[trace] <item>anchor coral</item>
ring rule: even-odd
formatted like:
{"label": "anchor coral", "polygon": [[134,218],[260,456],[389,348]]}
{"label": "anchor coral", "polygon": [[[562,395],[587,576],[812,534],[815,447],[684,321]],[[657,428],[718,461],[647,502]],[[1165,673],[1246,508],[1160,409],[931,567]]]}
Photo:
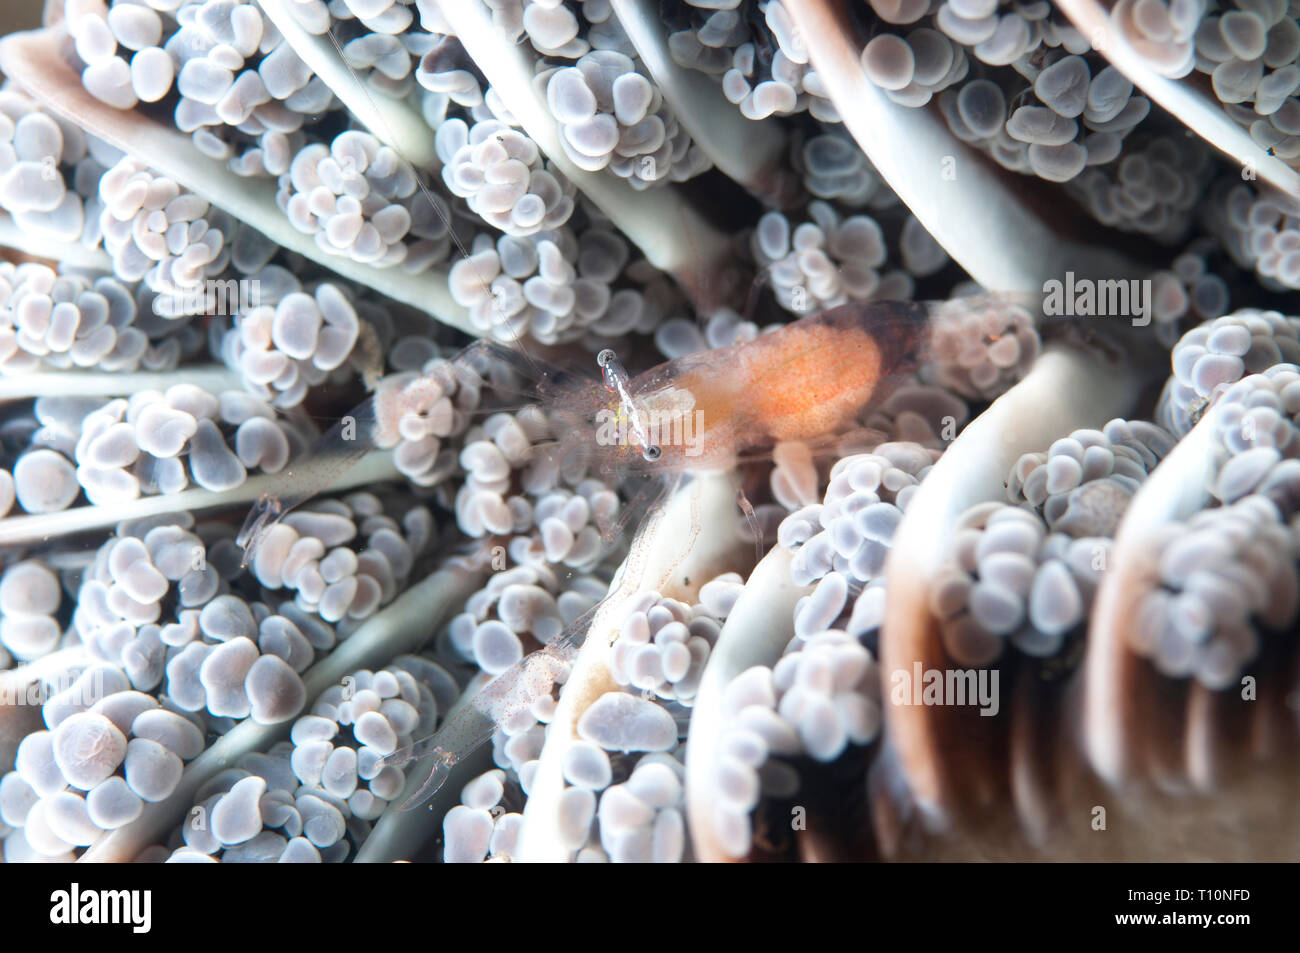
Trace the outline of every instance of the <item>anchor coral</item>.
{"label": "anchor coral", "polygon": [[[1295,735],[1275,732],[1265,760],[1222,758],[1242,718],[1281,723],[1300,619],[1300,317],[1287,316],[1286,290],[1300,286],[1300,26],[1285,2],[788,0],[50,0],[44,21],[0,39],[0,841],[5,862],[688,861],[779,859],[1284,857],[1299,825]],[[1141,794],[1116,807],[1134,836],[1088,839],[1058,819],[1112,791]],[[1066,276],[1089,306],[1050,313]],[[1252,709],[1235,689],[1244,677],[1261,689]]]}

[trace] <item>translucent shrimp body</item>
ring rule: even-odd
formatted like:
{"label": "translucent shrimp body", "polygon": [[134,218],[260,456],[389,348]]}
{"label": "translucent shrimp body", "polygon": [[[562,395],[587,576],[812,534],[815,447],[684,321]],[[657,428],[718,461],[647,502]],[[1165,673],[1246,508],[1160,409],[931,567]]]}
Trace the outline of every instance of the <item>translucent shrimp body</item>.
{"label": "translucent shrimp body", "polygon": [[617,468],[650,470],[731,469],[743,454],[791,440],[813,441],[848,430],[861,409],[883,393],[882,384],[893,376],[915,368],[928,350],[930,326],[927,306],[908,302],[879,302],[866,305],[848,305],[805,318],[747,342],[685,356],[660,365],[628,381],[610,351],[600,355],[608,389],[617,397],[595,412],[594,453]]}
{"label": "translucent shrimp body", "polygon": [[[862,408],[887,394],[890,380],[916,368],[930,353],[937,308],[909,301],[846,305],[798,320],[748,342],[682,356],[630,379],[611,350],[598,355],[605,382],[548,380],[542,387],[552,410],[554,432],[565,454],[575,453],[609,475],[730,469],[746,454],[796,440],[811,443],[846,431]],[[496,355],[518,364],[519,355],[479,343],[428,375],[407,374],[386,383],[375,395],[340,421],[305,458],[286,470],[283,491],[263,498],[250,515],[239,538],[249,560],[266,530],[294,507],[320,492],[367,451],[447,431],[455,410],[446,395],[456,386],[477,388],[484,382],[482,360]]]}
{"label": "translucent shrimp body", "polygon": [[[947,326],[943,307],[906,301],[847,305],[796,321],[751,341],[683,356],[631,378],[611,350],[597,356],[604,383],[582,380],[548,384],[553,430],[564,453],[577,452],[609,474],[728,470],[747,456],[787,441],[816,442],[851,430],[861,410],[890,393],[894,382],[936,353],[935,332]],[[491,681],[432,736],[389,756],[384,763],[396,765],[429,759],[430,775],[403,807],[412,808],[433,794],[460,760],[490,738],[494,728],[554,689],[586,639],[594,609],[542,649],[527,656]],[[326,436],[317,452],[343,466],[367,448],[395,445],[399,437],[414,439],[408,418],[426,421],[451,414],[430,413],[444,398],[451,382],[409,377],[381,391],[351,416],[364,424],[346,443],[337,432]],[[249,553],[265,527],[316,491],[303,491],[265,500],[250,515],[245,534]]]}

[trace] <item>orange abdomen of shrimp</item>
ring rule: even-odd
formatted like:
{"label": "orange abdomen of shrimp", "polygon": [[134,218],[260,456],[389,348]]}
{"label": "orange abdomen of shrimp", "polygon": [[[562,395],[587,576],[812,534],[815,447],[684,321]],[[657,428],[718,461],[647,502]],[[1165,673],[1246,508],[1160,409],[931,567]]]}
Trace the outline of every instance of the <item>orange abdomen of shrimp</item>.
{"label": "orange abdomen of shrimp", "polygon": [[695,408],[702,412],[704,457],[720,460],[726,453],[793,440],[810,440],[844,431],[851,426],[856,415],[871,402],[882,379],[902,369],[913,356],[928,326],[918,305],[891,302],[869,305],[848,305],[805,318],[749,342],[684,358],[673,383],[695,394]]}

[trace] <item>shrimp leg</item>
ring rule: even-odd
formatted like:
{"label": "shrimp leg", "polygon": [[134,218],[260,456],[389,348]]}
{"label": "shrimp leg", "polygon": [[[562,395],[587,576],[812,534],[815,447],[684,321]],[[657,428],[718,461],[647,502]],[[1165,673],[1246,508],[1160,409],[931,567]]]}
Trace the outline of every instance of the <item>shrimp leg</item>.
{"label": "shrimp leg", "polygon": [[422,785],[399,809],[405,811],[418,806],[440,789],[454,766],[491,738],[494,729],[553,691],[554,687],[564,676],[586,637],[598,605],[585,613],[543,648],[528,655],[489,682],[476,696],[450,716],[435,733],[387,756],[380,763],[384,766],[400,766],[432,756],[434,760],[428,777]]}
{"label": "shrimp leg", "polygon": [[[611,590],[603,599],[568,625],[563,632],[540,649],[526,656],[493,679],[465,704],[459,707],[432,735],[394,752],[381,760],[381,766],[401,766],[430,757],[434,758],[428,778],[399,810],[410,810],[427,800],[445,783],[453,767],[490,739],[494,729],[532,706],[539,698],[550,694],[567,673],[587,639],[598,613],[631,594],[632,584],[616,575]],[[662,511],[657,511],[638,529],[638,540],[662,519]]]}
{"label": "shrimp leg", "polygon": [[325,490],[376,446],[378,427],[374,397],[370,397],[338,421],[318,442],[314,447],[281,472],[275,488],[261,495],[250,510],[236,538],[236,544],[242,547],[244,552],[241,565],[245,567],[251,563],[267,531],[292,510]]}
{"label": "shrimp leg", "polygon": [[381,766],[400,766],[432,756],[433,760],[428,776],[420,787],[399,807],[400,812],[412,810],[431,798],[444,784],[456,764],[490,739],[496,723],[471,703],[451,717],[434,735],[394,752],[381,760]]}
{"label": "shrimp leg", "polygon": [[[244,549],[243,567],[251,563],[266,532],[293,509],[324,491],[369,452],[396,443],[396,417],[401,415],[404,395],[409,391],[418,393],[429,380],[425,375],[387,389],[383,387],[342,418],[308,451],[282,472],[275,488],[259,498],[248,514],[235,542]],[[469,345],[450,358],[448,363],[457,381],[476,389],[486,386],[480,370],[492,359],[510,354],[515,366],[529,367],[526,361],[504,347],[481,341]]]}

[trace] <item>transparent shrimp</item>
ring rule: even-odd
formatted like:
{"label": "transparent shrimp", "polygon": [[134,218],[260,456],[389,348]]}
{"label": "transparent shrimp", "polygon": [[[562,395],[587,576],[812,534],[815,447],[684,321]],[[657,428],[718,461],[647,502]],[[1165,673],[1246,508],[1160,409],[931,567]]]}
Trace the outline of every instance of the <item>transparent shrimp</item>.
{"label": "transparent shrimp", "polygon": [[[593,454],[606,472],[673,475],[693,470],[730,469],[750,454],[789,440],[812,442],[851,430],[862,409],[892,392],[892,386],[935,356],[950,318],[976,308],[1020,307],[1009,298],[982,296],[950,303],[884,302],[845,305],[791,323],[751,341],[683,356],[630,378],[611,349],[597,355],[603,381],[577,381],[546,375],[562,448]],[[434,756],[429,777],[402,809],[414,808],[438,790],[458,762],[491,738],[493,729],[552,691],[585,640],[597,607],[570,625],[563,634],[496,677],[430,736],[386,757],[384,764],[403,765]],[[373,447],[396,443],[382,391],[347,417],[327,434],[305,464],[290,471],[285,493],[268,494],[252,509],[239,538],[249,559],[262,532]],[[537,368],[532,359],[495,347],[490,353]],[[353,428],[349,438],[342,429],[350,421]]]}
{"label": "transparent shrimp", "polygon": [[[615,477],[733,468],[739,461],[787,441],[815,442],[850,430],[857,414],[934,356],[939,334],[959,314],[1021,307],[1026,299],[1002,295],[984,295],[935,303],[881,301],[846,305],[800,319],[753,340],[677,358],[630,378],[611,349],[597,355],[604,383],[568,377],[523,353],[481,340],[451,359],[449,367],[482,388],[484,368],[495,360],[533,380],[550,411],[559,455],[585,458],[591,469]],[[425,376],[408,375],[400,385],[386,386],[338,423],[305,457],[284,471],[279,486],[255,503],[238,538],[248,564],[266,530],[294,507],[319,493],[370,450],[397,444],[396,422],[406,404],[417,403],[439,384]]]}
{"label": "transparent shrimp", "polygon": [[[941,302],[876,302],[847,304],[797,320],[749,341],[670,360],[629,380],[611,351],[597,357],[605,375],[606,404],[595,412],[594,440],[587,428],[588,443],[626,472],[676,472],[732,468],[741,461],[765,457],[779,443],[825,444],[855,428],[861,412],[883,400],[912,375],[923,371],[975,398],[1010,382],[1038,353],[1034,328],[1042,324],[1036,295],[980,294]],[[993,380],[972,379],[965,363],[972,359],[992,370]],[[1018,337],[993,350],[999,336]],[[580,439],[584,432],[577,426],[569,439]]]}
{"label": "transparent shrimp", "polygon": [[599,355],[609,397],[595,415],[594,445],[602,456],[614,459],[622,470],[670,472],[733,468],[739,460],[787,440],[813,441],[848,430],[861,409],[888,392],[891,382],[916,369],[930,352],[932,306],[909,302],[876,302],[864,305],[847,305],[798,320],[753,340],[677,358],[629,380],[611,351]]}

